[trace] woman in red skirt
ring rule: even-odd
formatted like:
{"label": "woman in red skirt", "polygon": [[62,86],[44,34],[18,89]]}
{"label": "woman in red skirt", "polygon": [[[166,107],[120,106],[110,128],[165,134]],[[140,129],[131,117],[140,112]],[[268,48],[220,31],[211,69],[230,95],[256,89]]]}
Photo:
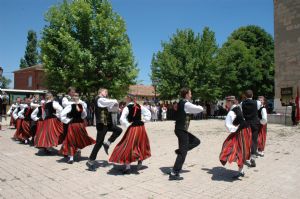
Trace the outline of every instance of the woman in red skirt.
{"label": "woman in red skirt", "polygon": [[250,158],[251,143],[252,137],[250,128],[244,119],[242,112],[240,107],[235,104],[236,101],[234,96],[230,96],[226,98],[226,105],[229,111],[226,117],[225,123],[226,127],[230,134],[226,139],[223,144],[221,152],[219,158],[223,166],[228,162],[230,163],[235,162],[237,163],[239,169],[239,173],[232,178],[244,177],[245,174],[243,170],[244,163]]}
{"label": "woman in red skirt", "polygon": [[37,128],[36,133],[34,141],[36,147],[45,149],[45,152],[49,153],[48,149],[54,146],[56,146],[62,143],[61,137],[63,133],[63,126],[62,122],[58,119],[62,110],[62,108],[58,102],[54,101],[53,102],[53,97],[52,93],[48,92],[46,95],[46,100],[47,100],[44,106],[44,111],[42,114],[43,121],[38,124]]}
{"label": "woman in red skirt", "polygon": [[127,127],[127,130],[121,140],[117,145],[114,150],[109,160],[111,162],[122,164],[126,165],[125,171],[124,169],[123,174],[130,174],[130,164],[133,162],[138,161],[138,169],[140,169],[142,165],[142,161],[150,157],[151,153],[149,141],[142,119],[142,116],[145,121],[150,121],[151,117],[151,112],[147,109],[134,102],[132,97],[128,96],[127,101],[129,102],[128,106],[123,109],[122,114],[120,120],[121,124]]}
{"label": "woman in red skirt", "polygon": [[13,117],[16,123],[16,129],[15,133],[13,137],[16,140],[20,140],[20,136],[22,132],[22,125],[23,119],[19,117],[18,113],[23,109],[24,104],[22,104],[22,101],[19,97],[19,102],[17,106],[13,112]]}
{"label": "woman in red skirt", "polygon": [[262,158],[264,155],[264,151],[266,142],[267,128],[267,112],[265,106],[266,108],[266,103],[267,101],[265,97],[263,96],[259,96],[259,101],[261,101],[262,107],[259,109],[258,114],[260,121],[260,130],[258,136],[258,142],[257,149],[258,147],[257,155],[261,156]]}
{"label": "woman in red skirt", "polygon": [[84,119],[87,115],[86,110],[83,104],[79,101],[79,97],[78,93],[75,93],[73,97],[74,103],[65,107],[62,112],[61,115],[61,121],[66,124],[69,124],[66,137],[63,142],[62,145],[60,152],[62,154],[69,157],[69,159],[67,163],[72,164],[74,161],[74,156],[78,150],[95,143],[95,140],[89,136],[86,130],[86,125],[84,121]]}
{"label": "woman in red skirt", "polygon": [[45,100],[41,100],[39,105],[34,109],[31,115],[31,119],[33,122],[31,129],[31,132],[33,137],[31,141],[31,144],[34,145],[34,141],[36,136],[36,134],[38,127],[43,125],[43,121],[45,116]]}
{"label": "woman in red skirt", "polygon": [[21,126],[22,130],[19,137],[20,141],[24,142],[25,144],[29,143],[29,139],[32,135],[30,127],[31,127],[31,114],[33,110],[30,106],[30,99],[28,98],[26,98],[25,101],[26,104],[24,105],[22,110],[18,113],[18,117],[22,119],[23,120]]}
{"label": "woman in red skirt", "polygon": [[[16,128],[16,122],[13,116],[14,109],[15,110],[18,106],[18,102],[17,102],[13,104],[12,104],[8,112],[7,111],[7,115],[11,116],[10,117],[10,128]],[[17,101],[20,101],[20,99],[18,96]]]}

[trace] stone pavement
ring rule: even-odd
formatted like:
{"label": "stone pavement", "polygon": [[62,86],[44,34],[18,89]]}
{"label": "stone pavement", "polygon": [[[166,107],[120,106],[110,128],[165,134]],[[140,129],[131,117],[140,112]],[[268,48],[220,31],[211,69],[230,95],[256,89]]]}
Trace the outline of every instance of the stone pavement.
{"label": "stone pavement", "polygon": [[[200,138],[202,143],[199,147],[188,153],[183,174],[184,180],[179,182],[169,181],[166,173],[174,163],[175,157],[174,150],[177,146],[177,139],[173,132],[174,122],[169,121],[165,122],[147,123],[146,126],[151,145],[152,157],[144,162],[144,168],[138,172],[133,166],[133,174],[124,176],[119,172],[120,166],[115,167],[107,162],[108,157],[101,148],[98,155],[99,169],[95,172],[87,171],[85,164],[93,146],[82,149],[82,160],[71,165],[61,162],[62,157],[57,155],[47,156],[37,155],[37,149],[11,140],[14,130],[0,131],[0,198],[12,199],[19,198],[299,198],[300,192],[300,128],[271,124],[268,127],[267,143],[265,157],[257,159],[257,168],[245,168],[246,176],[240,180],[233,181],[231,176],[235,174],[237,167],[235,163],[223,167],[217,159],[224,140],[228,134],[224,131],[224,121],[220,120],[191,121],[190,130],[194,135]],[[88,131],[94,138],[96,133],[94,127],[89,127]],[[120,139],[121,137],[110,147],[110,152]]]}

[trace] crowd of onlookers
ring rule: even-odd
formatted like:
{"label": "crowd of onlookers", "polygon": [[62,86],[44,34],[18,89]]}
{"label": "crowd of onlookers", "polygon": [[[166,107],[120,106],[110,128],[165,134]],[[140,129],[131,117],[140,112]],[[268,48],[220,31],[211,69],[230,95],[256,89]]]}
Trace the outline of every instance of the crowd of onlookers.
{"label": "crowd of onlookers", "polygon": [[[176,112],[177,106],[177,101],[163,101],[155,103],[152,101],[147,101],[141,104],[148,109],[151,113],[151,121],[159,121],[174,120]],[[227,112],[223,103],[221,102],[209,102],[193,101],[193,103],[197,105],[201,105],[204,109],[204,111],[198,114],[194,114],[192,119],[197,120],[201,120],[211,118],[223,118],[226,116]],[[94,110],[95,106],[93,100],[87,100],[83,99],[87,105],[87,122],[89,126],[94,125]],[[9,96],[3,91],[0,95],[0,113],[5,116],[6,116],[8,101],[9,103]],[[113,120],[119,121],[120,116],[124,107],[126,107],[126,102],[119,102],[119,112],[113,113],[112,116]],[[289,104],[292,108],[292,114],[291,112],[292,120],[294,125],[296,124],[295,115],[295,103],[291,100]],[[60,102],[63,96],[59,97],[56,97],[56,101]],[[35,96],[30,96],[31,100]],[[44,98],[41,96],[40,100]],[[0,119],[1,121],[1,116]]]}
{"label": "crowd of onlookers", "polygon": [[[157,121],[174,120],[177,108],[177,103],[176,101],[172,102],[166,101],[167,102],[153,104],[155,103],[144,102],[143,105],[144,106],[149,109],[152,115],[152,121]],[[194,120],[198,120],[212,118],[222,117],[226,116],[227,112],[222,103],[216,104],[218,103],[203,103],[199,101],[192,102],[197,105],[201,105],[204,109],[204,111],[198,114],[194,114],[193,117]]]}

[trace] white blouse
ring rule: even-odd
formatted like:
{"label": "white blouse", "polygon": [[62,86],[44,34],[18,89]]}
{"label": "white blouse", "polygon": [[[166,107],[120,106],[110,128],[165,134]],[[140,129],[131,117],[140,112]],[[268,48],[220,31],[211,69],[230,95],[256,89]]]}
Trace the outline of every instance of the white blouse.
{"label": "white blouse", "polygon": [[[71,122],[72,118],[68,118],[67,115],[67,114],[71,112],[72,108],[72,105],[69,105],[67,106],[62,110],[60,119],[63,123],[67,124]],[[87,113],[84,107],[83,108],[83,112],[82,110],[81,117],[82,119],[86,118],[87,114]]]}
{"label": "white blouse", "polygon": [[237,106],[238,105],[233,105],[227,115],[225,121],[225,125],[228,132],[232,133],[236,132],[239,126],[237,126],[233,125],[233,122],[236,117],[236,115],[232,110],[233,108]]}
{"label": "white blouse", "polygon": [[[120,118],[120,121],[121,125],[125,126],[127,128],[131,125],[128,120],[127,117],[129,113],[129,110],[127,106],[123,109],[122,114]],[[146,122],[151,120],[151,112],[146,108],[142,106],[141,107],[141,111],[142,117],[145,123]],[[134,103],[130,103],[128,104],[132,104]]]}

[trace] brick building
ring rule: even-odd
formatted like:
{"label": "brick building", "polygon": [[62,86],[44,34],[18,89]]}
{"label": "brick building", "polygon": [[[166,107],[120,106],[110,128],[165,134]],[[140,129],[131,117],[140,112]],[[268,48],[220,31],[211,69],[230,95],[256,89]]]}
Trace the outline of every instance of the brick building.
{"label": "brick building", "polygon": [[158,96],[157,92],[156,94],[155,91],[154,86],[144,85],[131,85],[129,88],[128,94],[133,95],[137,98],[137,100],[141,102],[144,101],[154,101],[155,97],[155,94],[157,98]]}
{"label": "brick building", "polygon": [[46,89],[44,85],[44,70],[42,64],[38,64],[38,65],[33,66],[22,69],[15,71],[14,72],[14,89],[34,90],[41,90]]}

